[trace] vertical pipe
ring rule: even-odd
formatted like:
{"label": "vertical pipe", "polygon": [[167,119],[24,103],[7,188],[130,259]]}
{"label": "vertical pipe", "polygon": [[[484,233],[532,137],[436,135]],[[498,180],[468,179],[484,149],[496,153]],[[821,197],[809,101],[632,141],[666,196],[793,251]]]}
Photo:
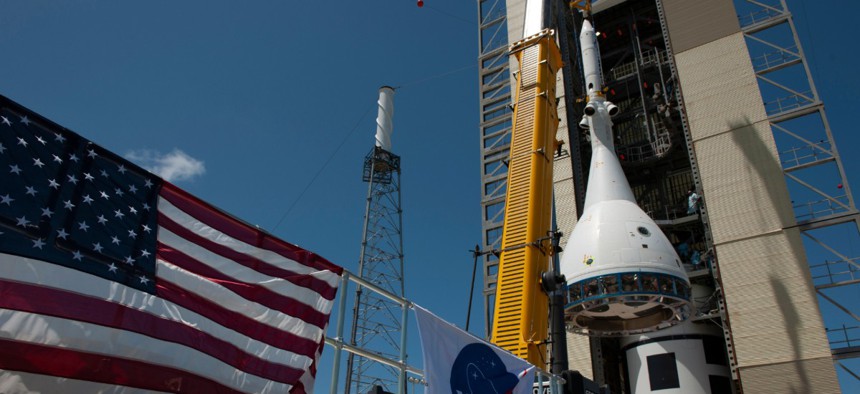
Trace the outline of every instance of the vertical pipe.
{"label": "vertical pipe", "polygon": [[559,245],[562,233],[558,231],[557,218],[554,212],[557,212],[555,196],[553,192],[552,205],[552,211],[553,213],[551,225],[553,229],[552,236],[552,269],[555,279],[559,281],[555,284],[555,288],[549,296],[550,306],[550,337],[552,345],[551,360],[551,372],[556,375],[560,375],[564,371],[568,369],[568,359],[566,335],[566,331],[564,325],[564,294],[562,291],[566,279],[560,276],[560,268],[559,253],[561,249]]}
{"label": "vertical pipe", "polygon": [[657,68],[660,80],[661,87],[664,105],[665,104],[668,109],[669,104],[669,93],[666,88],[667,85],[663,71],[663,64],[661,60],[660,53],[658,49],[654,47],[654,52],[657,63]]}
{"label": "vertical pipe", "polygon": [[400,292],[399,296],[405,299],[406,298],[405,291],[405,268],[404,264],[405,257],[403,251],[403,230],[402,207],[401,183],[400,176],[401,176],[400,167],[398,167],[395,175],[397,180],[397,196],[398,200],[397,203],[398,221],[399,241],[400,278]]}
{"label": "vertical pipe", "polygon": [[560,380],[558,376],[554,376],[553,375],[551,384],[552,388],[552,393],[557,394],[555,393],[560,394],[564,393],[563,390],[563,385]]}
{"label": "vertical pipe", "polygon": [[[645,123],[646,132],[648,136],[649,142],[653,143],[657,141],[658,136],[655,129],[652,135],[649,116],[647,109],[645,97],[645,90],[642,78],[642,71],[640,65],[642,61],[641,48],[641,44],[638,35],[638,31],[634,30],[631,25],[627,25],[628,31],[632,39],[631,45],[634,45],[634,62],[639,91],[640,89],[640,103],[642,107],[643,118]],[[635,14],[632,18],[632,23],[635,23]],[[658,60],[658,68],[659,66],[659,58]]]}
{"label": "vertical pipe", "polygon": [[406,394],[406,360],[407,356],[406,351],[406,344],[407,338],[406,333],[409,304],[402,304],[401,328],[400,349],[400,371],[398,389],[400,394]]}
{"label": "vertical pipe", "polygon": [[340,343],[337,347],[334,357],[331,380],[330,387],[330,394],[337,394],[339,376],[340,362],[342,352],[343,332],[345,318],[344,317],[346,306],[345,300],[346,296],[346,289],[348,285],[349,273],[348,271],[344,271],[342,276],[339,291],[340,289],[340,294],[338,304],[338,317],[336,325],[336,330],[335,337]]}
{"label": "vertical pipe", "polygon": [[478,257],[482,255],[480,251],[480,246],[476,244],[473,254],[474,259],[473,264],[473,268],[469,298],[467,312],[467,318],[465,327],[465,331],[469,331],[470,322],[470,318],[472,306],[474,289],[475,282]]}
{"label": "vertical pipe", "polygon": [[[407,355],[406,351],[407,341],[407,328],[408,308],[409,304],[401,304],[402,310],[401,326],[400,355],[401,368],[398,387],[402,394],[406,394],[406,361]],[[399,233],[400,269],[400,294],[397,295],[405,300],[405,274],[403,244],[403,230],[402,207],[402,195],[400,192],[400,168],[398,168],[395,175],[397,179],[398,200],[397,204],[398,214],[398,229]]]}
{"label": "vertical pipe", "polygon": [[542,372],[543,371],[536,371],[537,377],[537,381],[538,393],[543,394],[543,388],[544,376]]}
{"label": "vertical pipe", "polygon": [[568,369],[568,363],[564,322],[564,305],[563,296],[560,290],[555,290],[550,297],[551,331],[552,352],[551,361],[551,372],[554,374],[559,374]]}

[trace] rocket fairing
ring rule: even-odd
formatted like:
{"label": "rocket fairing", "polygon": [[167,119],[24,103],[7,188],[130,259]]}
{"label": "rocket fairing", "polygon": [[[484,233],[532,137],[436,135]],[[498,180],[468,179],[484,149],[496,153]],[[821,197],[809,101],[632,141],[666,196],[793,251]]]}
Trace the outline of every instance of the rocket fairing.
{"label": "rocket fairing", "polygon": [[583,24],[580,36],[583,69],[588,95],[581,127],[590,131],[592,155],[583,214],[571,233],[560,264],[561,272],[566,278],[566,295],[565,318],[568,330],[595,336],[629,335],[648,332],[671,326],[687,319],[690,314],[690,282],[675,250],[661,229],[638,205],[614,150],[611,116],[618,112],[618,107],[605,99],[602,90],[602,78],[595,32],[587,19]]}
{"label": "rocket fairing", "polygon": [[580,43],[582,55],[583,68],[587,91],[590,97],[592,92],[600,92],[602,89],[602,78],[600,74],[599,57],[597,50],[597,45],[595,33],[593,27],[589,21],[585,20],[582,27],[580,37]]}
{"label": "rocket fairing", "polygon": [[392,150],[391,141],[391,136],[393,132],[393,117],[394,105],[393,103],[394,89],[388,86],[383,86],[379,88],[379,97],[377,103],[378,109],[378,113],[376,121],[377,125],[377,129],[375,137],[375,145],[389,152]]}

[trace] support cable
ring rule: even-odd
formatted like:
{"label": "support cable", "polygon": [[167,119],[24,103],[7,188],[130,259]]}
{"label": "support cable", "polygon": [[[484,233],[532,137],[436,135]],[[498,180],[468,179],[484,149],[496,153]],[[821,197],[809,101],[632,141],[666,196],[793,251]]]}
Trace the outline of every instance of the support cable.
{"label": "support cable", "polygon": [[[281,225],[297,204],[316,181],[322,173],[340,151],[349,139],[359,127],[364,119],[372,110],[376,108],[376,105],[373,105],[364,112],[352,128],[343,138],[339,144],[330,155],[323,164],[290,205],[271,230],[272,234]],[[477,67],[475,64],[458,68],[441,73],[410,81],[395,87],[395,91],[403,88],[423,83],[448,76],[460,72]]]}
{"label": "support cable", "polygon": [[375,104],[365,111],[353,127],[342,140],[340,143],[331,154],[291,204],[272,229],[273,233],[283,222],[296,205],[315,182],[321,174],[361,124],[364,119],[371,110],[376,108]]}

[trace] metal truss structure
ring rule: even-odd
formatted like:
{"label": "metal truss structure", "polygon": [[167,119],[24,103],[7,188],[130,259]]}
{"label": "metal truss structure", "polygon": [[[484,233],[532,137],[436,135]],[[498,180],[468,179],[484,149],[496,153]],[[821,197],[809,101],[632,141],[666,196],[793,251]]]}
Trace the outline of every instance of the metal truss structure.
{"label": "metal truss structure", "polygon": [[[341,393],[338,380],[342,353],[346,352],[352,355],[366,358],[371,362],[397,371],[399,375],[399,382],[395,390],[387,392],[399,394],[410,392],[415,393],[427,384],[424,371],[406,364],[406,356],[407,336],[405,330],[400,333],[399,344],[400,354],[395,358],[380,354],[373,350],[351,345],[345,342],[343,337],[345,324],[346,300],[350,293],[350,284],[355,285],[357,290],[372,294],[376,297],[386,299],[396,306],[394,311],[399,314],[401,325],[405,326],[409,311],[414,306],[410,300],[392,293],[372,283],[360,278],[348,271],[344,270],[338,290],[337,312],[331,315],[333,321],[336,328],[334,337],[325,336],[325,344],[333,348],[334,356],[331,381],[329,387],[329,394],[336,394]],[[534,384],[543,388],[542,392],[546,394],[560,394],[564,393],[562,376],[551,374],[537,368]],[[412,384],[411,388],[407,386],[408,382]]]}
{"label": "metal truss structure", "polygon": [[857,255],[852,255],[851,246],[860,241],[860,219],[826,115],[824,105],[813,82],[811,71],[803,51],[792,16],[783,0],[735,0],[742,30],[745,36],[770,125],[776,141],[781,163],[799,228],[803,237],[811,274],[822,312],[834,361],[840,369],[859,381],[858,373],[845,363],[848,359],[860,357],[860,314],[856,307],[856,296],[860,283],[860,266]]}
{"label": "metal truss structure", "polygon": [[[357,276],[390,294],[402,298],[404,294],[401,196],[400,191],[400,157],[380,147],[375,147],[364,160],[363,180],[369,184]],[[375,291],[366,291],[360,284],[356,289],[351,332],[350,345],[367,350],[378,356],[405,362],[404,345],[400,338],[405,334],[405,322],[402,318],[401,305]],[[373,360],[367,357],[350,353],[348,358],[345,393],[365,394],[377,385],[390,392],[399,392],[404,383],[403,370]]]}
{"label": "metal truss structure", "polygon": [[[479,61],[481,86],[480,111],[482,183],[482,250],[493,250],[500,248],[507,186],[508,158],[510,148],[512,127],[511,88],[509,64],[507,15],[506,2],[502,0],[479,0],[478,4],[479,12],[479,42],[480,48]],[[497,254],[483,254],[484,311],[485,333],[489,334],[492,315],[499,260]]]}

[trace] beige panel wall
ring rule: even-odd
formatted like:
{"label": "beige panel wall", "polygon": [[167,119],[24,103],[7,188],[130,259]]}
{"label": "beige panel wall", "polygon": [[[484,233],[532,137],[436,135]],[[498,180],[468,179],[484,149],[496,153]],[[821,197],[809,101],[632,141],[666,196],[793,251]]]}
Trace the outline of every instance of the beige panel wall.
{"label": "beige panel wall", "polygon": [[[577,220],[577,215],[571,157],[567,155],[554,159],[553,174],[553,182],[554,190],[556,223],[559,230],[563,232],[562,238],[560,240],[560,245],[565,246],[569,237]],[[571,145],[568,122],[565,111],[565,97],[563,96],[559,99],[558,110],[560,120],[556,136],[556,139],[563,142],[562,149],[569,152]],[[559,85],[556,92],[563,92],[559,76]]]}
{"label": "beige panel wall", "polygon": [[[716,248],[740,376],[744,392],[838,392],[838,384],[799,233],[790,227],[795,223],[785,181],[744,38],[737,28],[736,15],[732,26],[723,30],[709,27],[691,8],[704,0],[664,0],[676,63],[705,201]],[[681,36],[689,33],[696,23],[702,23],[703,32],[693,39]],[[730,0],[713,1],[715,7],[724,7]]]}
{"label": "beige panel wall", "polygon": [[668,28],[671,33],[671,45],[676,54],[740,31],[739,23],[732,1],[700,0],[663,0],[663,7],[668,23]]}
{"label": "beige panel wall", "polygon": [[833,393],[840,393],[839,388],[832,383],[836,378],[832,359],[828,357],[794,362],[746,368],[742,368],[744,393],[814,393],[818,394]]}
{"label": "beige panel wall", "polygon": [[590,340],[588,336],[569,333],[567,335],[567,344],[569,369],[578,371],[585,377],[594,381],[592,358],[591,353]]}
{"label": "beige panel wall", "polygon": [[[507,0],[506,3],[507,18],[508,44],[516,42],[523,38],[525,9],[526,4],[526,0]],[[516,86],[516,83],[513,71],[518,69],[518,64],[514,56],[509,58],[509,68],[511,71],[511,87]],[[514,89],[512,89],[512,102],[516,100]]]}
{"label": "beige panel wall", "polygon": [[[782,173],[770,127],[766,121],[753,124],[736,125],[728,118],[724,118],[724,127],[732,129],[709,138],[694,140],[694,148],[697,158],[714,241],[717,244],[778,231],[794,224],[786,183]],[[712,113],[721,111],[713,108]]]}
{"label": "beige panel wall", "polygon": [[523,28],[526,4],[526,0],[507,0],[506,3],[507,18],[508,38],[509,44],[520,40],[523,38]]}
{"label": "beige panel wall", "polygon": [[738,125],[751,124],[766,120],[766,114],[743,36],[740,32],[674,55],[677,66],[693,140],[698,140],[729,131]]}
{"label": "beige panel wall", "polygon": [[830,358],[830,351],[819,312],[816,297],[811,288],[811,278],[805,262],[805,256],[798,230],[792,229],[717,246],[719,261],[738,363],[742,367],[754,366],[825,357]]}

